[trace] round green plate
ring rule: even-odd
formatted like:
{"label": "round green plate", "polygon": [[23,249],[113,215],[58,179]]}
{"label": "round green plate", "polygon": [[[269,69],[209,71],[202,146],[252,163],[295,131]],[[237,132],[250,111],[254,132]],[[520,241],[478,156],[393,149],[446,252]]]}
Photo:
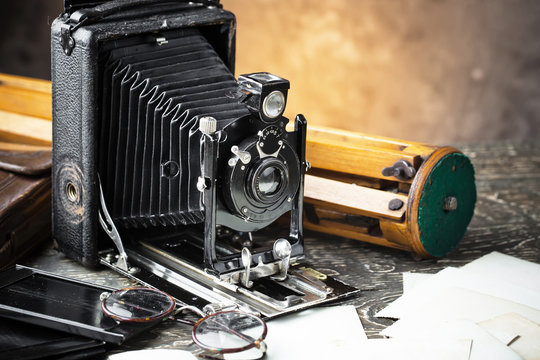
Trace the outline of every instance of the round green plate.
{"label": "round green plate", "polygon": [[[468,157],[460,153],[453,153],[443,157],[434,167],[425,183],[420,200],[418,210],[418,222],[421,243],[426,251],[433,256],[440,257],[445,255],[455,248],[463,237],[473,214],[476,200],[476,190],[474,178],[474,169]],[[448,204],[445,210],[445,200]],[[458,202],[455,208],[456,203],[452,197]],[[448,210],[454,207],[456,210]]]}

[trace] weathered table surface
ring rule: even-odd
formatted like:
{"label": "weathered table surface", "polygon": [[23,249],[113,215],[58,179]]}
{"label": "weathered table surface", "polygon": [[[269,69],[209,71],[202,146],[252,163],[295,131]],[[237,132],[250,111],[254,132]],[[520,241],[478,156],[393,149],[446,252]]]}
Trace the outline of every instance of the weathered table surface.
{"label": "weathered table surface", "polygon": [[[306,241],[307,259],[320,270],[363,290],[360,295],[345,302],[354,305],[369,337],[376,338],[381,330],[391,324],[392,320],[375,318],[374,314],[402,294],[402,273],[407,271],[435,273],[447,266],[459,267],[494,250],[540,264],[540,144],[522,144],[498,143],[456,146],[470,157],[475,167],[478,198],[474,216],[467,233],[456,250],[446,257],[436,260],[415,260],[410,254],[357,241],[308,233]],[[78,279],[118,287],[132,285],[130,281],[108,269],[88,270],[49,247],[27,260],[24,264]],[[122,350],[161,347],[188,349],[194,349],[190,336],[190,328],[184,325],[163,323],[152,331],[128,342],[115,351]]]}

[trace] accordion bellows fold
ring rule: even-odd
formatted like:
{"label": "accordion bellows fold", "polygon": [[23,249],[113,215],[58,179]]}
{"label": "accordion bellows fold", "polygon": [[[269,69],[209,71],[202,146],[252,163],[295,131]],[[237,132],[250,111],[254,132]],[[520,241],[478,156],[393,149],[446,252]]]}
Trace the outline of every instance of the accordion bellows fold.
{"label": "accordion bellows fold", "polygon": [[105,52],[100,62],[102,79],[100,136],[99,147],[99,170],[107,205],[115,222],[125,227],[140,227],[195,224],[204,221],[200,193],[195,186],[200,175],[200,133],[198,129],[198,119],[203,116],[212,116],[218,120],[218,128],[250,114],[248,108],[231,95],[238,91],[238,85],[233,75],[208,42],[198,31],[194,29],[179,31],[176,38],[167,38],[168,43],[160,45],[155,41],[116,43],[114,48]]}

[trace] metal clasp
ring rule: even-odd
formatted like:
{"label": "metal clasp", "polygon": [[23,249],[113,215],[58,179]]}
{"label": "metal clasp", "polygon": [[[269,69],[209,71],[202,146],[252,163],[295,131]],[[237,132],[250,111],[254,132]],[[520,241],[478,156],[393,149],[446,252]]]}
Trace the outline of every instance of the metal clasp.
{"label": "metal clasp", "polygon": [[63,49],[65,54],[68,56],[70,56],[75,46],[75,42],[72,36],[72,32],[73,28],[70,24],[66,23],[62,23],[61,26],[60,43]]}
{"label": "metal clasp", "polygon": [[98,211],[99,215],[99,221],[102,227],[107,234],[112,240],[118,249],[119,255],[117,262],[114,265],[125,271],[129,271],[129,266],[127,260],[127,255],[124,249],[122,241],[119,233],[108,211],[106,206],[103,192],[100,178],[98,177],[98,181],[100,193],[100,205],[101,211]]}

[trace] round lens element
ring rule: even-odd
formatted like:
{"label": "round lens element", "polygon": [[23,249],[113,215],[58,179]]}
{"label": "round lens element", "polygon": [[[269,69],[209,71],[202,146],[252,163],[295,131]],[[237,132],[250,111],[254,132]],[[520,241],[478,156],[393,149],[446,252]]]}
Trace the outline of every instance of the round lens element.
{"label": "round lens element", "polygon": [[259,177],[258,182],[258,188],[261,194],[266,196],[270,196],[276,193],[276,191],[280,188],[281,182],[281,171],[275,167],[271,166],[263,170]]}
{"label": "round lens element", "polygon": [[278,90],[272,92],[264,98],[262,109],[265,116],[272,119],[277,117],[282,114],[285,104],[285,99],[284,94],[280,91],[276,91]]}
{"label": "round lens element", "polygon": [[251,196],[251,199],[260,205],[266,206],[280,203],[284,198],[288,185],[289,178],[288,175],[288,168],[282,160],[272,157],[267,157],[254,165],[249,175],[249,186],[248,191]]}
{"label": "round lens element", "polygon": [[104,313],[108,316],[119,321],[130,322],[143,322],[155,320],[163,318],[171,314],[175,306],[175,300],[169,295],[156,289],[148,288],[129,288],[112,292],[111,294],[102,301],[102,308]]}
{"label": "round lens element", "polygon": [[267,328],[263,320],[254,315],[236,311],[217,312],[198,321],[193,328],[192,335],[194,342],[203,348],[224,353],[239,352],[254,347],[263,349],[262,342],[266,336]]}

